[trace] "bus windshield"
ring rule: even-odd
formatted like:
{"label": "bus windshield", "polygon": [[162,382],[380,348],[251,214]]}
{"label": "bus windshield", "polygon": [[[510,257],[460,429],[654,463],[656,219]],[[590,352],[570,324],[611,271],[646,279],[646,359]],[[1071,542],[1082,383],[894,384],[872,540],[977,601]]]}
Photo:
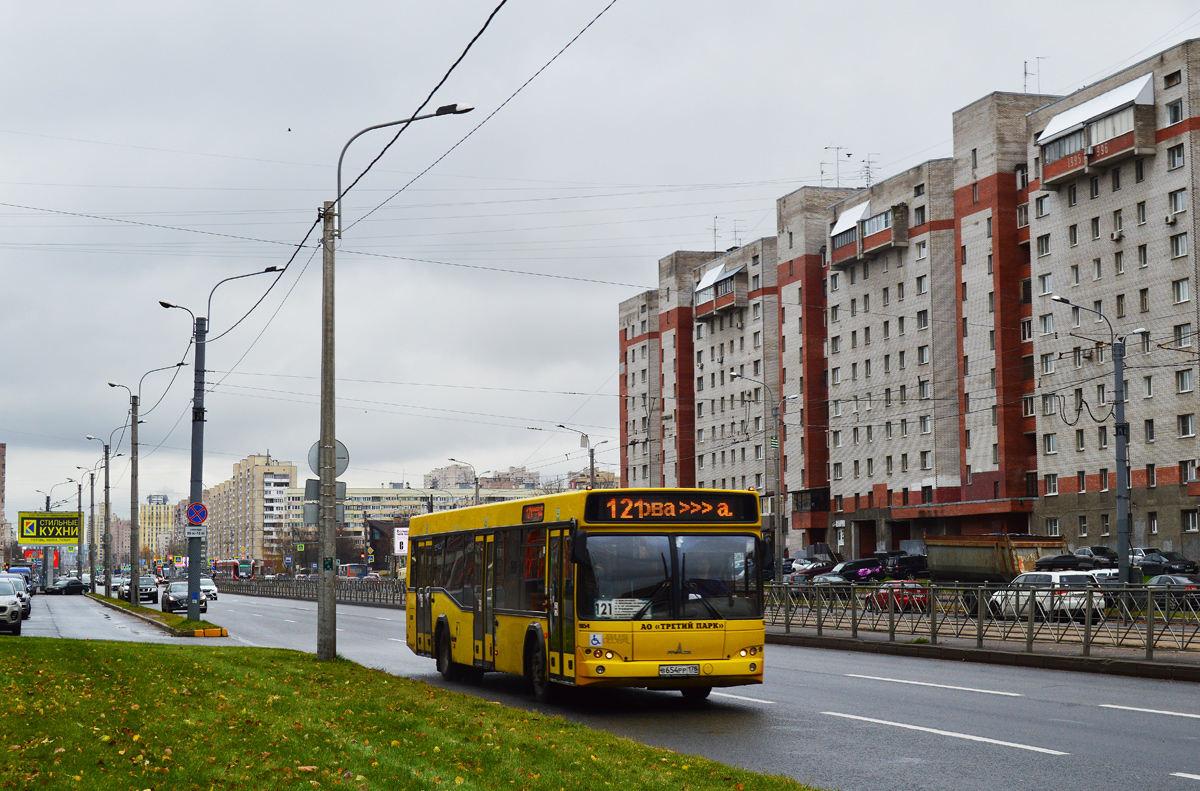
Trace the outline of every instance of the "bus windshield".
{"label": "bus windshield", "polygon": [[757,573],[756,542],[754,537],[743,535],[610,535],[590,534],[587,539],[587,562],[580,563],[578,571],[577,617],[581,620],[610,620],[753,619],[762,617],[761,598]]}

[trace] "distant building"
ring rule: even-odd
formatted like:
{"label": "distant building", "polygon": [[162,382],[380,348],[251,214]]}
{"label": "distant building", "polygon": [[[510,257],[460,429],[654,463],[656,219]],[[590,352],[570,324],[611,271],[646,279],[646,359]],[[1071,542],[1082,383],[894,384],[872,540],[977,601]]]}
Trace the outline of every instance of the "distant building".
{"label": "distant building", "polygon": [[207,559],[246,557],[261,560],[280,556],[286,537],[287,491],[294,487],[297,479],[297,467],[291,462],[275,460],[269,455],[251,455],[233,465],[233,477],[210,488],[205,499],[209,514],[207,522]]}

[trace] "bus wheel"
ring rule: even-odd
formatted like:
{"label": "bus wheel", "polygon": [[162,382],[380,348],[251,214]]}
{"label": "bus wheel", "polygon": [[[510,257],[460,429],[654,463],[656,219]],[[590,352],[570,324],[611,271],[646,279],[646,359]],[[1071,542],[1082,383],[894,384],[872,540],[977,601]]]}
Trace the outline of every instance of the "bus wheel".
{"label": "bus wheel", "polygon": [[461,667],[452,660],[450,641],[444,630],[439,633],[437,652],[436,656],[437,668],[445,681],[455,682],[461,679]]}
{"label": "bus wheel", "polygon": [[706,700],[712,691],[711,687],[705,686],[703,687],[689,687],[679,690],[687,702],[698,703]]}
{"label": "bus wheel", "polygon": [[547,703],[551,701],[553,697],[554,688],[548,677],[548,669],[547,654],[544,641],[539,638],[534,640],[529,656],[527,672],[534,696],[538,702]]}

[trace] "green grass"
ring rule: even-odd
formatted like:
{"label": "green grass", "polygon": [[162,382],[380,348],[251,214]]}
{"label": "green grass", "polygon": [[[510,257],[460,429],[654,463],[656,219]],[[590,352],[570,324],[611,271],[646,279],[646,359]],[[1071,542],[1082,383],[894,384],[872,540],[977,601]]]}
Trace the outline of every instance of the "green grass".
{"label": "green grass", "polygon": [[0,690],[7,714],[0,742],[0,788],[55,789],[418,789],[563,791],[567,789],[673,790],[752,789],[801,791],[808,788],[784,777],[762,775],[615,737],[556,717],[537,714],[390,675],[343,660],[319,662],[310,654],[274,649],[65,640],[29,637],[4,641],[4,659],[0,664]]}
{"label": "green grass", "polygon": [[94,598],[102,600],[109,604],[138,614],[164,624],[172,628],[185,631],[210,628],[222,628],[217,625],[203,620],[195,621],[189,620],[184,616],[142,606],[135,606],[126,600],[94,594],[89,594]]}

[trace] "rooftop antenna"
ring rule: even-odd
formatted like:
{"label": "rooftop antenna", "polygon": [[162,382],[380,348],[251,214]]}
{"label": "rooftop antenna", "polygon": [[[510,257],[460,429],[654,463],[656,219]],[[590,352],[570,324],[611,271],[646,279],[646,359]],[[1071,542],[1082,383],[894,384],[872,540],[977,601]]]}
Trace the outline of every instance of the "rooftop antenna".
{"label": "rooftop antenna", "polygon": [[864,160],[863,172],[867,187],[870,187],[872,182],[874,159],[880,155],[877,153],[869,153]]}
{"label": "rooftop antenna", "polygon": [[1049,58],[1046,56],[1036,56],[1035,59],[1037,62],[1036,66],[1037,70],[1037,84],[1038,94],[1041,95],[1040,76],[1040,69],[1041,65],[1040,61]]}
{"label": "rooftop antenna", "polygon": [[714,216],[713,221],[712,229],[713,233],[713,243],[712,250],[717,252],[718,248],[717,245],[718,223],[719,216]]}
{"label": "rooftop antenna", "polygon": [[[834,158],[835,170],[835,186],[840,188],[840,162],[837,155],[847,147],[841,146],[826,146],[825,150],[835,150]],[[851,155],[847,154],[848,158]]]}
{"label": "rooftop antenna", "polygon": [[1028,93],[1028,87],[1027,85],[1029,76],[1034,76],[1034,73],[1028,71],[1028,60],[1023,61],[1023,93]]}
{"label": "rooftop antenna", "polygon": [[733,241],[734,245],[740,247],[741,243],[739,235],[740,232],[738,226],[739,222],[743,222],[744,221],[735,218],[733,221]]}

